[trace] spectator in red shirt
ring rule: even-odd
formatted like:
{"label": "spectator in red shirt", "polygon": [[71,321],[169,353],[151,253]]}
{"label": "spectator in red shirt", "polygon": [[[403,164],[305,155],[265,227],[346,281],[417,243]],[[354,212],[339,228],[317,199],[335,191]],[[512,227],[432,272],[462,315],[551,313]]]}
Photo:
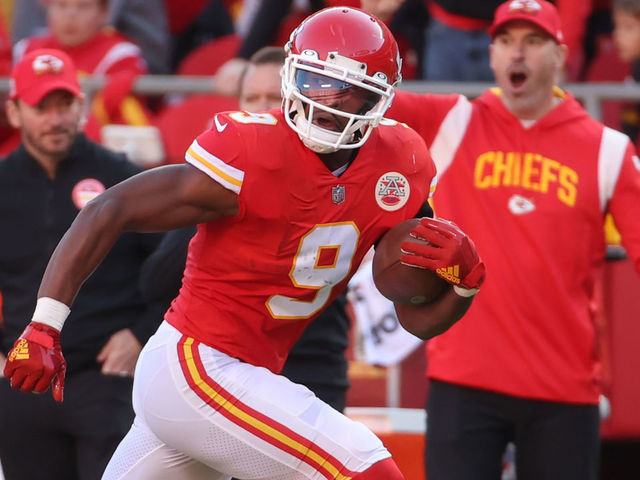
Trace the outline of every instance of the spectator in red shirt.
{"label": "spectator in red shirt", "polygon": [[[603,229],[605,214],[610,211],[620,229],[623,244],[636,270],[640,273],[640,227],[635,206],[640,195],[640,167],[630,139],[590,117],[571,95],[557,87],[568,53],[558,8],[543,0],[507,0],[496,11],[491,29],[491,66],[497,85],[470,102],[464,96],[397,93],[387,117],[410,124],[424,138],[438,168],[438,188],[432,200],[437,215],[450,218],[471,234],[486,263],[489,276],[462,323],[427,343],[428,374],[426,470],[429,480],[498,479],[501,475],[504,448],[509,440],[516,445],[515,470],[519,479],[554,480],[594,480],[598,478],[601,375],[602,368],[597,342],[596,292],[607,249]],[[570,198],[564,195],[569,184]]]}
{"label": "spectator in red shirt", "polygon": [[136,76],[148,72],[140,48],[128,40],[111,27],[104,27],[108,14],[108,0],[48,0],[46,4],[47,22],[51,33],[25,38],[16,44],[13,51],[15,62],[19,61],[25,53],[42,48],[52,48],[64,51],[72,58],[78,69],[80,75],[104,75],[108,77],[106,85],[96,96],[91,107],[91,112],[85,130],[86,135],[95,140],[100,140],[100,130],[103,125],[110,124],[149,125],[149,115],[143,103],[129,94]]}
{"label": "spectator in red shirt", "polygon": [[[141,48],[143,56],[148,66],[149,72],[153,74],[166,74],[169,70],[169,37],[167,12],[164,7],[164,0],[109,0],[107,24],[112,26]],[[45,6],[49,0],[13,0],[15,4],[12,13],[11,39],[14,44],[27,37],[41,34],[46,31],[46,11]]]}

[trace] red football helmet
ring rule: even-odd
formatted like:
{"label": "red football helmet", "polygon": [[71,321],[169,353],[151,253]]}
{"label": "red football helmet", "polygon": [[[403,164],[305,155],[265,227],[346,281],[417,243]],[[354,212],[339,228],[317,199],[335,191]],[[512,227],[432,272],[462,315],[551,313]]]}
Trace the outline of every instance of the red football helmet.
{"label": "red football helmet", "polygon": [[285,48],[287,54],[282,80],[283,105],[286,121],[298,134],[306,146],[319,153],[330,153],[342,148],[357,148],[363,145],[373,128],[377,126],[391,103],[395,88],[401,81],[401,61],[396,41],[387,27],[375,17],[359,9],[343,7],[334,7],[322,10],[308,17],[293,31]]}

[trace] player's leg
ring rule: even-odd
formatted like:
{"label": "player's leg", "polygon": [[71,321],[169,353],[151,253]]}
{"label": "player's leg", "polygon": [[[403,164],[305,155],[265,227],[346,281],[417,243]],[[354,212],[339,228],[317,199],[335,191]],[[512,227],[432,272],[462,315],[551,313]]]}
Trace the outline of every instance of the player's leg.
{"label": "player's leg", "polygon": [[502,456],[509,438],[509,420],[506,416],[508,411],[503,404],[501,397],[489,392],[466,388],[443,382],[431,381],[427,401],[427,423],[425,456],[427,479],[432,480],[493,480],[501,478]]}
{"label": "player's leg", "polygon": [[[144,399],[147,395],[150,387],[159,379],[164,380],[156,391],[161,401],[170,396],[165,397],[164,387],[171,391],[174,387],[167,364],[166,334],[158,332],[147,342],[139,356],[134,377],[133,400],[133,407],[136,414],[133,424],[114,452],[102,476],[102,480],[229,480],[230,476],[217,472],[206,465],[182,452],[163,443],[149,428],[143,418]],[[180,401],[175,405],[170,405],[171,415],[180,418]]]}
{"label": "player's leg", "polygon": [[131,428],[116,450],[103,475],[102,480],[210,480],[228,480],[230,477],[217,472],[200,462],[162,443],[137,416]]}
{"label": "player's leg", "polygon": [[[183,336],[169,325],[164,323],[140,357],[134,390],[134,406],[139,416],[160,441],[214,469],[237,478],[249,478],[267,480],[300,480],[310,478],[334,478],[341,475],[366,480],[375,478],[376,469],[387,480],[403,479],[392,460],[375,465],[391,456],[380,440],[362,424],[352,421],[315,397],[311,391],[265,369],[246,364]],[[164,349],[154,345],[166,345]]]}
{"label": "player's leg", "polygon": [[518,426],[516,432],[516,467],[518,480],[594,480],[598,479],[600,445],[599,438],[599,413],[597,405],[577,405],[537,401],[532,403],[531,415]]}
{"label": "player's leg", "polygon": [[383,479],[388,480],[404,480],[405,477],[403,476],[394,460],[391,458],[386,458],[386,459],[379,461],[364,471],[359,473],[352,477],[352,480],[379,480]]}
{"label": "player's leg", "polygon": [[313,392],[321,400],[331,406],[336,410],[343,413],[346,406],[346,396],[347,388],[338,386],[307,382],[308,383],[296,382],[303,384]]}

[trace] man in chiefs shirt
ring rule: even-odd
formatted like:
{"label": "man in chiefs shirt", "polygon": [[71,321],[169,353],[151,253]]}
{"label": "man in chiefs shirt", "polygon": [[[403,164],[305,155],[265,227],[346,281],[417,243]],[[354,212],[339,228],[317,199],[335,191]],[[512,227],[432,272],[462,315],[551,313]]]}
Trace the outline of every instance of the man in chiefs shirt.
{"label": "man in chiefs shirt", "polygon": [[604,217],[610,211],[620,231],[624,247],[640,272],[640,226],[637,210],[640,199],[640,162],[628,137],[591,119],[571,94],[554,87],[567,55],[556,7],[542,0],[509,0],[497,8],[492,26],[491,65],[498,85],[471,102],[461,95],[398,94],[387,116],[408,123],[423,136],[438,167],[439,187],[434,197],[435,214],[452,220],[473,237],[491,275],[464,320],[442,335],[430,341],[427,346],[429,379],[426,463],[428,480],[499,480],[502,454],[508,441],[517,443],[517,476],[526,479],[595,480],[598,471],[600,367],[596,352],[594,324],[594,281],[605,259]]}
{"label": "man in chiefs shirt", "polygon": [[107,76],[107,83],[94,99],[84,132],[91,139],[101,141],[100,131],[102,126],[109,124],[148,125],[150,115],[142,102],[129,94],[136,76],[147,73],[147,67],[139,47],[128,40],[113,28],[105,25],[108,15],[108,0],[46,0],[46,6],[48,33],[23,39],[16,43],[13,50],[14,62],[18,62],[24,54],[36,49],[51,48],[64,51],[72,58],[81,76],[90,75]]}
{"label": "man in chiefs shirt", "polygon": [[[349,419],[315,397],[311,391],[278,375],[290,348],[303,330],[344,288],[368,249],[391,227],[419,213],[435,184],[435,168],[422,139],[409,127],[382,119],[401,75],[397,44],[385,25],[363,11],[342,7],[322,10],[305,20],[292,34],[283,75],[283,110],[265,113],[229,112],[215,115],[212,128],[198,136],[186,153],[187,163],[151,169],[106,191],[85,207],[53,254],[42,281],[34,317],[7,357],[5,374],[15,389],[44,392],[53,381],[53,394],[60,398],[63,360],[58,338],[73,299],[81,285],[122,232],[172,229],[198,223],[198,230],[189,247],[183,285],[156,334],[146,345],[136,367],[133,402],[137,418],[105,471],[104,479],[219,479],[238,478],[298,480],[311,478],[369,480],[404,478],[380,440],[361,424]],[[432,244],[404,242],[403,261],[413,266],[428,263],[433,270],[458,267],[461,278],[434,303],[397,306],[399,318],[422,338],[430,338],[463,316],[483,280],[484,267],[465,232],[447,222],[424,217],[414,231]]]}

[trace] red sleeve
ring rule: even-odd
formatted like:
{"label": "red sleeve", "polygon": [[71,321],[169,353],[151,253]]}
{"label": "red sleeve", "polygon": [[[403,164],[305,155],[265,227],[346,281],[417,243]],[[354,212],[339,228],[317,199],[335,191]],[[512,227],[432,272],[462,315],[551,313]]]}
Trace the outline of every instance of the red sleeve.
{"label": "red sleeve", "polygon": [[438,95],[434,94],[419,94],[396,90],[396,94],[391,107],[386,114],[386,117],[405,123],[417,131],[419,135],[423,138],[428,147],[430,147],[439,129],[442,122],[447,114],[456,103],[461,96],[457,94]]}
{"label": "red sleeve", "polygon": [[141,56],[127,56],[114,63],[107,69],[106,74],[113,74],[123,72],[136,73],[134,74],[142,75],[147,73],[147,68],[145,63]]}
{"label": "red sleeve", "polygon": [[94,74],[105,74],[109,75],[114,73],[127,72],[137,74],[147,74],[147,65],[143,58],[140,47],[125,37],[112,27],[108,26],[103,29],[100,34],[90,41],[85,43],[84,47],[90,51],[85,52],[85,56],[91,57],[93,53],[92,67],[87,70]]}
{"label": "red sleeve", "polygon": [[608,208],[622,237],[622,243],[634,265],[636,270],[640,275],[640,225],[637,207],[640,196],[640,161],[631,142],[629,142],[612,198],[609,202]]}
{"label": "red sleeve", "polygon": [[[139,47],[132,43],[121,39],[115,34],[105,34],[102,38],[107,45],[111,43],[110,47],[102,51],[96,50],[99,56],[95,57],[96,65],[91,72],[96,73],[104,67],[103,73],[107,75],[107,80],[101,91],[100,98],[104,105],[104,109],[108,119],[101,122],[134,125],[150,125],[151,114],[141,97],[134,98],[131,91],[137,77],[147,72],[146,64],[142,57]],[[108,63],[102,67],[105,62]]]}
{"label": "red sleeve", "polygon": [[214,115],[211,129],[200,134],[193,142],[185,154],[186,161],[197,168],[228,189],[239,195],[244,178],[245,161],[244,146],[246,140],[243,136],[251,136],[252,125],[243,125],[243,116],[246,112],[225,112]]}

